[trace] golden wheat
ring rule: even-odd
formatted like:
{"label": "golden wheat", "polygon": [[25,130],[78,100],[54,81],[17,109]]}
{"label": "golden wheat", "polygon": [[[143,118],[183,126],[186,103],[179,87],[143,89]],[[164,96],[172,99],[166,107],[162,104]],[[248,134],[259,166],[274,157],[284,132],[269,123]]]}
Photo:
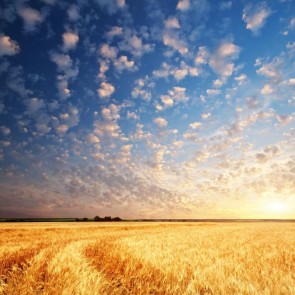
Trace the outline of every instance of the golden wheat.
{"label": "golden wheat", "polygon": [[0,224],[0,294],[152,294],[295,294],[295,223],[125,223],[56,223]]}

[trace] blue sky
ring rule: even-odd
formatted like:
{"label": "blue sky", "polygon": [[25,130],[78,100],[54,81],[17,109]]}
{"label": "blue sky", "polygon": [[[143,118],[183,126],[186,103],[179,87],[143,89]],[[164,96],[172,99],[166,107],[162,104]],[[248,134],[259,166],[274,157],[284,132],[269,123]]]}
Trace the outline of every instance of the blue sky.
{"label": "blue sky", "polygon": [[295,148],[294,144],[295,126],[295,1],[215,1],[203,0],[155,1],[99,0],[58,1],[54,0],[32,1],[1,1],[0,8],[0,166],[0,216],[27,217],[73,217],[115,215],[130,218],[295,218]]}

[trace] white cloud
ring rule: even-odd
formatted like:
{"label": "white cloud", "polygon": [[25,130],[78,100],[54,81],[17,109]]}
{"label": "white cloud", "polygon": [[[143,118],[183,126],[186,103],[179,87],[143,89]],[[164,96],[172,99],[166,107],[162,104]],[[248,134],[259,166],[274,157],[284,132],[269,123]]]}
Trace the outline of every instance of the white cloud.
{"label": "white cloud", "polygon": [[32,98],[27,101],[26,102],[27,109],[29,114],[31,114],[35,113],[39,110],[45,106],[45,104],[43,100],[41,99],[39,99],[35,97],[36,98]]}
{"label": "white cloud", "polygon": [[234,65],[232,61],[238,58],[240,52],[240,48],[236,45],[232,43],[226,42],[220,45],[211,56],[209,64],[213,70],[219,74],[226,79],[227,77],[231,76],[234,70]]}
{"label": "white cloud", "polygon": [[289,84],[287,85],[295,86],[295,78],[290,78],[292,79],[289,79],[287,83]]}
{"label": "white cloud", "polygon": [[115,87],[111,84],[106,82],[102,82],[99,89],[98,90],[98,95],[103,98],[108,97],[109,97],[114,93],[115,89]]}
{"label": "white cloud", "polygon": [[156,117],[153,121],[154,123],[158,125],[159,128],[162,128],[167,126],[168,122],[166,119],[159,117],[157,119]]}
{"label": "white cloud", "polygon": [[178,4],[177,5],[177,9],[183,11],[185,11],[189,9],[190,7],[190,0],[179,0]]}
{"label": "white cloud", "polygon": [[138,68],[135,65],[134,61],[130,60],[129,61],[127,56],[120,56],[120,58],[114,61],[114,66],[115,66],[117,71],[120,73],[124,70],[128,70],[133,71],[131,70],[135,70]]}
{"label": "white cloud", "polygon": [[199,47],[198,53],[196,59],[195,57],[195,62],[197,65],[202,64],[203,64],[207,63],[209,55],[209,54],[206,47],[204,46],[200,46],[202,47]]}
{"label": "white cloud", "polygon": [[180,29],[180,25],[178,19],[175,17],[172,17],[168,18],[165,22],[165,27],[168,29]]}
{"label": "white cloud", "polygon": [[112,39],[113,37],[121,35],[123,32],[123,31],[122,27],[115,26],[113,27],[112,27],[110,31],[108,31],[106,35],[107,35],[108,38]]}
{"label": "white cloud", "polygon": [[65,54],[53,53],[50,56],[51,60],[58,66],[58,70],[61,71],[65,71],[71,67],[73,63],[72,64],[72,60],[69,55]]}
{"label": "white cloud", "polygon": [[120,107],[114,104],[110,104],[110,106],[108,107],[103,108],[102,113],[103,118],[108,121],[115,121],[121,118],[120,117],[119,111],[120,113]]}
{"label": "white cloud", "polygon": [[70,127],[64,124],[60,124],[62,125],[58,125],[56,128],[56,130],[59,134],[63,134],[67,132],[69,128]]}
{"label": "white cloud", "polygon": [[186,43],[182,40],[179,37],[175,32],[169,31],[165,31],[163,35],[163,41],[164,45],[172,47],[173,49],[177,51],[182,55],[188,53],[188,48]]}
{"label": "white cloud", "polygon": [[268,63],[270,64],[266,64],[262,65],[258,70],[255,71],[259,74],[265,76],[269,78],[273,78],[275,79],[279,78],[279,74],[276,68],[276,64],[274,63]]}
{"label": "white cloud", "polygon": [[17,42],[13,40],[11,40],[9,36],[6,36],[2,34],[0,34],[0,56],[9,55],[14,55],[20,52],[20,48]]}
{"label": "white cloud", "polygon": [[215,89],[207,89],[207,91],[206,91],[208,95],[212,96],[219,95],[221,92],[221,90]]}
{"label": "white cloud", "polygon": [[114,59],[117,57],[117,49],[114,47],[110,46],[107,44],[103,44],[100,48],[100,52],[101,56],[103,56],[105,58],[113,60]]}
{"label": "white cloud", "polygon": [[95,0],[95,1],[101,8],[106,9],[107,12],[111,15],[115,13],[120,9],[121,9],[125,7],[125,0]]}
{"label": "white cloud", "polygon": [[0,130],[1,132],[4,136],[8,136],[11,132],[11,131],[8,127],[4,126],[0,126]]}
{"label": "white cloud", "polygon": [[79,19],[80,17],[79,11],[79,7],[75,4],[72,4],[67,11],[68,16],[71,21],[75,21]]}
{"label": "white cloud", "polygon": [[205,113],[200,116],[204,119],[208,119],[211,115],[211,113]]}
{"label": "white cloud", "polygon": [[241,75],[234,78],[237,82],[238,80],[238,84],[241,85],[247,80],[247,75],[243,74],[241,74]]}
{"label": "white cloud", "polygon": [[175,67],[170,65],[166,63],[165,62],[161,64],[161,68],[159,70],[155,70],[153,71],[153,75],[158,78],[163,78],[167,77],[172,76],[178,81],[182,80],[183,79],[188,75],[195,77],[199,75],[199,72],[197,68],[188,66],[184,61],[181,61],[180,66],[181,67]]}
{"label": "white cloud", "polygon": [[272,85],[266,84],[261,90],[261,94],[266,95],[272,94],[274,91],[271,86]]}
{"label": "white cloud", "polygon": [[138,35],[136,31],[132,29],[126,28],[125,28],[123,32],[123,34],[121,34],[122,41],[118,43],[119,48],[123,51],[126,51],[133,55],[137,57],[140,57],[145,54],[150,52],[154,50],[154,45],[152,44],[146,44],[142,41],[149,35],[147,33],[143,34],[142,33],[140,37],[136,36]]}
{"label": "white cloud", "polygon": [[90,144],[96,144],[100,142],[99,138],[95,135],[91,133],[91,135],[90,133],[87,137],[87,143]]}
{"label": "white cloud", "polygon": [[63,99],[69,97],[71,93],[70,89],[68,87],[68,80],[70,79],[74,79],[78,75],[79,71],[77,67],[73,67],[73,62],[69,55],[65,54],[53,53],[50,54],[50,59],[57,65],[58,69],[58,70],[61,74],[57,75],[57,87],[61,98]]}
{"label": "white cloud", "polygon": [[25,31],[30,32],[32,32],[36,30],[38,24],[40,24],[44,20],[41,14],[36,10],[29,7],[22,7],[18,9],[18,13],[22,18],[24,22],[24,27]]}
{"label": "white cloud", "polygon": [[223,1],[225,2],[221,2],[220,5],[220,9],[223,10],[227,10],[231,8],[232,6],[232,2],[230,1]]}
{"label": "white cloud", "polygon": [[68,81],[64,80],[59,80],[57,83],[57,85],[58,91],[61,97],[62,98],[64,99],[69,97],[71,96],[71,92],[69,88],[68,87]]}
{"label": "white cloud", "polygon": [[258,34],[260,30],[264,25],[266,20],[269,16],[271,14],[271,10],[265,5],[267,4],[260,4],[255,6],[249,5],[245,7],[242,18],[246,23],[246,28],[250,30],[256,35]]}
{"label": "white cloud", "polygon": [[132,91],[131,95],[132,95],[133,98],[139,98],[137,97],[141,98],[146,101],[150,101],[152,96],[151,92],[144,89],[142,89],[139,87],[135,87]]}
{"label": "white cloud", "polygon": [[293,17],[290,21],[289,28],[291,29],[295,29],[295,17]]}
{"label": "white cloud", "polygon": [[67,51],[75,48],[79,40],[79,36],[75,33],[71,32],[65,32],[63,35],[63,47],[65,51]]}
{"label": "white cloud", "polygon": [[170,90],[168,92],[171,97],[176,101],[180,102],[184,102],[188,100],[188,96],[186,94],[186,88],[184,87],[176,87],[178,86],[174,87]]}
{"label": "white cloud", "polygon": [[193,129],[197,129],[201,127],[202,125],[202,123],[197,121],[195,122],[190,124],[189,127]]}
{"label": "white cloud", "polygon": [[222,86],[223,86],[223,85],[225,81],[219,80],[221,79],[217,79],[213,81],[213,86],[218,88]]}
{"label": "white cloud", "polygon": [[166,107],[172,107],[174,103],[173,99],[169,96],[167,95],[161,95],[160,97],[161,101],[164,105]]}

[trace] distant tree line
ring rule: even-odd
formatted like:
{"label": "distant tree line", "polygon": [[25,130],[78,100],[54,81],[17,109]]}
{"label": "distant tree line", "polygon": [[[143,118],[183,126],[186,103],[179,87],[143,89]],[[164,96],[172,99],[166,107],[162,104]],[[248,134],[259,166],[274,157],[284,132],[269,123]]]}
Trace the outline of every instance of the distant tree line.
{"label": "distant tree line", "polygon": [[[110,216],[106,216],[102,218],[98,216],[95,216],[93,220],[93,221],[98,222],[107,222],[114,221],[119,222],[117,221],[121,221],[123,220],[119,217],[115,217],[113,218]],[[90,221],[92,220],[85,217],[83,218],[76,218],[76,222],[85,222]]]}

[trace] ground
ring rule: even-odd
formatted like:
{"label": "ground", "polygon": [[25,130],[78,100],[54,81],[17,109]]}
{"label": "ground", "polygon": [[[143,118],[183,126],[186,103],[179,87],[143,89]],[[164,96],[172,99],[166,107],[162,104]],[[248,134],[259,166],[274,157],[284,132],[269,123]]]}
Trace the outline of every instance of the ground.
{"label": "ground", "polygon": [[107,223],[4,223],[0,224],[0,294],[168,294],[295,294],[295,223],[282,222],[278,223],[274,222],[188,223],[133,222]]}

